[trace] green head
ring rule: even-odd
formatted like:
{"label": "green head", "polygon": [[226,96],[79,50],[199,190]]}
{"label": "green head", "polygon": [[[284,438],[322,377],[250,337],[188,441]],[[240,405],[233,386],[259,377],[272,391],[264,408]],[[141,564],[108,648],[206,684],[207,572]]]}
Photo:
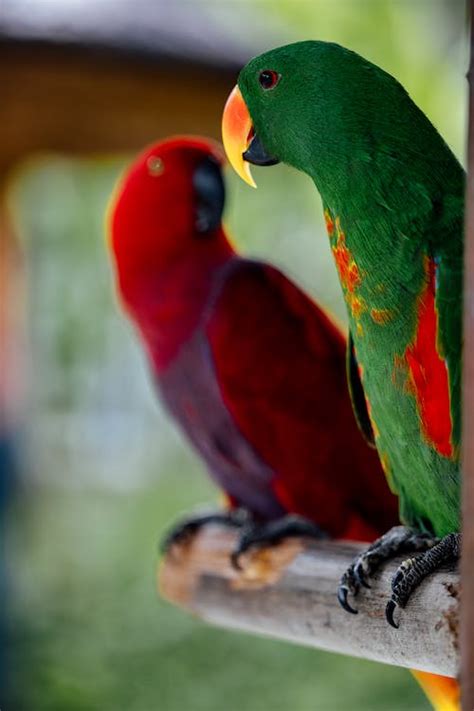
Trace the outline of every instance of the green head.
{"label": "green head", "polygon": [[[317,41],[305,41],[271,50],[251,60],[241,71],[236,88],[229,98],[223,117],[224,142],[230,161],[239,174],[248,182],[252,181],[247,163],[267,165],[281,161],[309,174],[315,181],[325,200],[346,188],[353,190],[356,183],[363,180],[376,165],[379,172],[381,168],[398,175],[406,169],[416,181],[416,175],[432,172],[439,175],[440,160],[453,161],[453,156],[430,122],[416,106],[398,81],[381,69],[357,54],[336,44]],[[446,173],[440,177],[446,181]]]}

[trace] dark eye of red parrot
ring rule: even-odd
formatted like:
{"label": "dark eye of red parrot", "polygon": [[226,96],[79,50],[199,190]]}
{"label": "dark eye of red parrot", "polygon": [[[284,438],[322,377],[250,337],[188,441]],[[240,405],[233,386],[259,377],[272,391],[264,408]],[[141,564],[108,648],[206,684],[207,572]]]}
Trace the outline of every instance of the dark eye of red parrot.
{"label": "dark eye of red parrot", "polygon": [[280,74],[273,70],[262,70],[259,75],[259,82],[261,86],[264,90],[269,90],[274,88],[278,83],[280,79]]}

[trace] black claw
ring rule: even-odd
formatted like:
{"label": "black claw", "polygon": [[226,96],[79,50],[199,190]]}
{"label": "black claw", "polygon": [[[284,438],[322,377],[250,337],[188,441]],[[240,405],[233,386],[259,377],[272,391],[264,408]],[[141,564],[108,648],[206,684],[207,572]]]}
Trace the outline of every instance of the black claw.
{"label": "black claw", "polygon": [[231,564],[236,570],[241,571],[243,567],[240,563],[241,557],[248,551],[253,548],[261,548],[264,546],[273,546],[277,544],[285,538],[305,536],[317,539],[326,538],[326,534],[314,524],[299,516],[293,515],[288,515],[274,521],[257,523],[251,520],[243,521],[241,528],[241,534],[237,545],[231,556]]}
{"label": "black claw", "polygon": [[403,578],[405,574],[403,570],[398,570],[393,577],[392,580],[391,584],[392,590],[394,590],[396,586],[400,583]]}
{"label": "black claw", "polygon": [[393,615],[398,606],[394,600],[390,600],[386,605],[385,616],[387,621],[393,628],[398,629],[400,625],[395,622]]}
{"label": "black claw", "polygon": [[232,567],[237,571],[240,572],[245,568],[241,563],[241,559],[244,554],[252,547],[252,543],[249,543],[247,538],[248,532],[247,530],[247,536],[245,532],[241,536],[235,548],[231,554],[230,559]]}
{"label": "black claw", "polygon": [[243,568],[240,562],[241,554],[242,556],[242,551],[238,550],[234,550],[236,551],[233,551],[230,557],[231,564],[234,569],[239,572],[240,572],[244,569]]}
{"label": "black claw", "polygon": [[195,531],[195,530],[192,526],[188,525],[185,529],[173,531],[162,540],[158,544],[159,552],[163,555],[167,554],[175,545],[184,543],[185,541],[190,539]]}
{"label": "black claw", "polygon": [[160,551],[163,555],[167,553],[177,544],[182,544],[190,541],[200,528],[209,523],[215,523],[235,529],[241,529],[249,514],[243,509],[235,509],[230,511],[213,511],[201,513],[197,513],[188,518],[181,520],[166,534],[161,543],[160,547]]}
{"label": "black claw", "polygon": [[355,609],[349,604],[347,599],[349,591],[347,587],[339,586],[337,594],[338,600],[343,609],[347,612],[353,614],[358,614],[358,610]]}
{"label": "black claw", "polygon": [[366,574],[360,566],[357,566],[355,570],[354,569],[354,574],[356,579],[359,584],[368,589],[372,588],[371,587],[369,583],[367,581]]}

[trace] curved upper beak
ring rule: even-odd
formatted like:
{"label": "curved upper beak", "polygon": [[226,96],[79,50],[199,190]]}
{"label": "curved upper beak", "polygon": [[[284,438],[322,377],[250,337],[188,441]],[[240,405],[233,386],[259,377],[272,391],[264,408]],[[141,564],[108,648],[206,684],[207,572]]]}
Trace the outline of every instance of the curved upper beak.
{"label": "curved upper beak", "polygon": [[230,163],[239,176],[252,187],[257,187],[250,172],[250,163],[262,166],[276,165],[279,160],[268,154],[255,131],[249,111],[237,84],[229,96],[224,109],[222,120],[222,131],[224,148]]}
{"label": "curved upper beak", "polygon": [[222,131],[223,143],[229,162],[240,177],[251,186],[255,188],[257,187],[251,174],[249,163],[244,159],[243,155],[247,150],[253,136],[253,123],[249,111],[237,84],[230,94],[226,102],[222,118]]}

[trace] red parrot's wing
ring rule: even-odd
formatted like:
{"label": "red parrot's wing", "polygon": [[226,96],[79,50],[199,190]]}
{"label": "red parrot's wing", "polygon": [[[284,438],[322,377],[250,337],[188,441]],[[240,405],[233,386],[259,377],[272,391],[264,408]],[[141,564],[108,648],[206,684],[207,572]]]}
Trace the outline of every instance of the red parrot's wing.
{"label": "red parrot's wing", "polygon": [[231,268],[225,272],[208,317],[206,329],[222,398],[241,432],[275,473],[273,485],[276,494],[286,509],[310,517],[333,536],[342,536],[350,527],[349,520],[358,517],[373,532],[382,528],[387,522],[384,497],[388,501],[392,523],[394,507],[375,454],[369,450],[361,437],[354,419],[347,387],[344,337],[317,306],[277,270],[261,263],[236,259]]}

